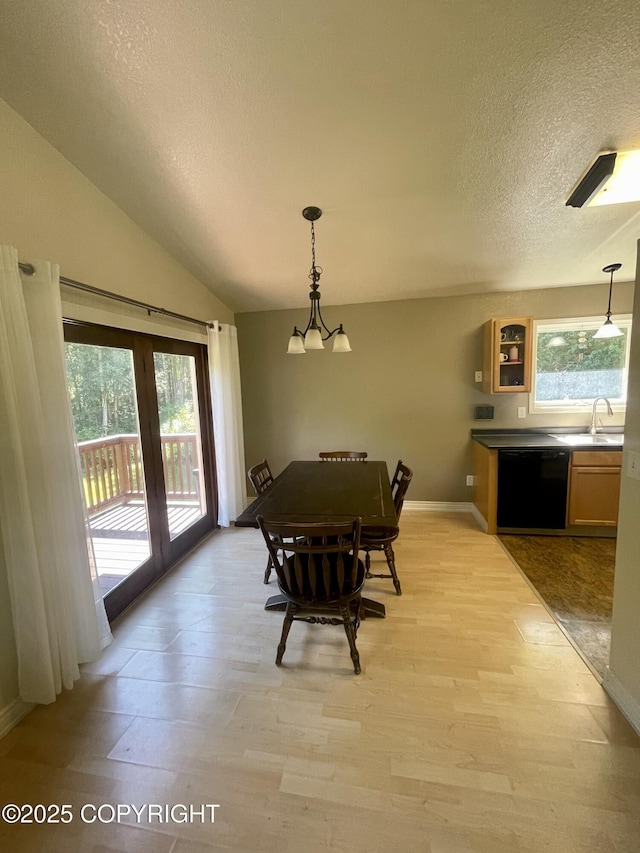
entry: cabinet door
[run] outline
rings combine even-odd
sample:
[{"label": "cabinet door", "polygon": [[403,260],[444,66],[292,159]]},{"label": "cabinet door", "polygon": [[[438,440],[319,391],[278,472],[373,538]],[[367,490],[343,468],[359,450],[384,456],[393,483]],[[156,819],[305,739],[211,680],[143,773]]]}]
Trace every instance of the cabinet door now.
[{"label": "cabinet door", "polygon": [[617,526],[621,468],[612,466],[593,466],[585,467],[573,466],[571,470],[568,515],[568,524],[573,525],[590,525]]},{"label": "cabinet door", "polygon": [[483,367],[483,390],[487,393],[518,393],[529,392],[531,388],[532,318],[495,318],[485,324],[484,356]]}]

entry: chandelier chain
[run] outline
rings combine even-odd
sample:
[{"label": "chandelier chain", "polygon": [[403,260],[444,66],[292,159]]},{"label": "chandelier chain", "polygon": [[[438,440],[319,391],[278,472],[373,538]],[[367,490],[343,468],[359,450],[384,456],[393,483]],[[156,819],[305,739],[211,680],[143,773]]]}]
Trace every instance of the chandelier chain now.
[{"label": "chandelier chain", "polygon": [[315,247],[315,233],[314,222],[311,220],[311,239],[312,259],[312,263],[309,275],[308,277],[312,280],[313,286],[317,286],[322,272],[322,268],[316,266]]},{"label": "chandelier chain", "polygon": [[312,268],[315,268],[315,230],[313,220],[311,223],[311,238],[312,260]]}]

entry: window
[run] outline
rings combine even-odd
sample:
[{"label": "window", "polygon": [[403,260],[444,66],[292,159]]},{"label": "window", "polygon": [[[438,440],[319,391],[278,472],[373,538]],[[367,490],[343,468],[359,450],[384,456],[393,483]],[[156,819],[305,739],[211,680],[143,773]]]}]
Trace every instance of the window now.
[{"label": "window", "polygon": [[530,412],[577,412],[590,411],[594,398],[607,397],[616,411],[625,411],[626,403],[631,315],[614,317],[615,323],[623,333],[622,337],[595,340],[593,336],[603,323],[602,317],[596,317],[541,321],[534,324],[533,357],[534,371],[532,392],[530,396]]}]

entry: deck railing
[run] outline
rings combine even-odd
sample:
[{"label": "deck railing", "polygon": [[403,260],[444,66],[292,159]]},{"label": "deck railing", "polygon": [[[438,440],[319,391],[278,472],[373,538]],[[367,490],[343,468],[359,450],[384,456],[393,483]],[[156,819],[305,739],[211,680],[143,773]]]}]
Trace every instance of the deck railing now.
[{"label": "deck railing", "polygon": [[[144,497],[144,484],[139,436],[126,434],[107,437],[78,443],[81,470],[87,508],[90,516],[110,505]],[[198,454],[196,434],[173,434],[161,436],[161,441],[167,498],[198,499]]]}]

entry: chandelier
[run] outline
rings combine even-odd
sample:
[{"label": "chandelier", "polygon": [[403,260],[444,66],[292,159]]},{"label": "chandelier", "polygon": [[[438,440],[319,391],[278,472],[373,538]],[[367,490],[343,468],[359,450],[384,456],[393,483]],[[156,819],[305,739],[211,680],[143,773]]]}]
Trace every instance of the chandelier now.
[{"label": "chandelier", "polygon": [[322,268],[316,265],[315,254],[315,235],[314,222],[318,220],[322,214],[322,210],[317,207],[312,206],[304,208],[301,215],[311,223],[311,238],[312,262],[309,275],[311,291],[309,295],[311,303],[309,320],[304,331],[299,330],[296,325],[289,340],[287,354],[302,354],[309,350],[317,350],[324,349],[324,342],[335,336],[333,346],[333,352],[351,352],[349,340],[341,324],[330,332],[321,315],[319,283]]}]

